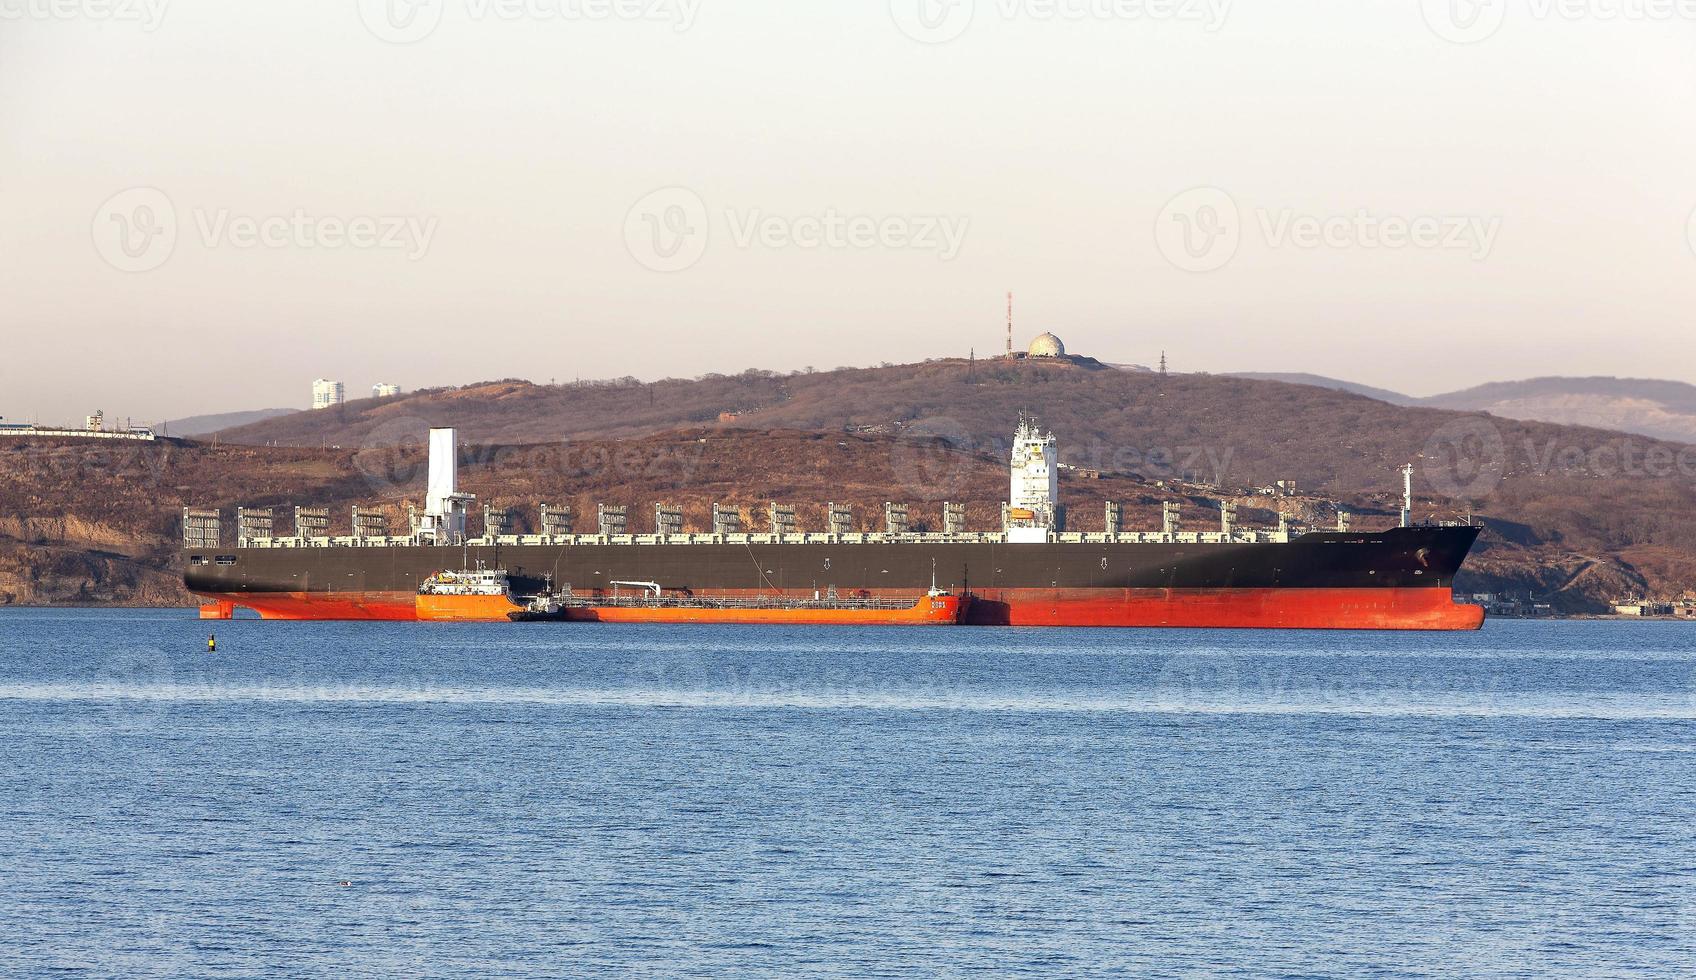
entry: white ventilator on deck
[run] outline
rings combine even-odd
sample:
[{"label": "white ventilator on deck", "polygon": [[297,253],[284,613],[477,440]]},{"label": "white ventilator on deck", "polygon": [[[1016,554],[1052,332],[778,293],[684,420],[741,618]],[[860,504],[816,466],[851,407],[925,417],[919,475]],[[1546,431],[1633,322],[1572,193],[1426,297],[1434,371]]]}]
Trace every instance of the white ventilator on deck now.
[{"label": "white ventilator on deck", "polygon": [[1012,446],[1010,500],[1005,523],[1009,543],[1038,543],[1050,541],[1058,510],[1058,444],[1052,433],[1041,433],[1036,418],[1023,415]]},{"label": "white ventilator on deck", "polygon": [[420,538],[429,538],[440,544],[456,543],[464,538],[466,530],[466,514],[476,495],[457,492],[457,447],[456,430],[452,428],[432,428],[430,432],[428,482],[424,513],[416,530]]},{"label": "white ventilator on deck", "polygon": [[1404,479],[1404,505],[1402,509],[1400,526],[1405,528],[1411,525],[1413,502],[1412,483],[1414,468],[1412,464],[1407,464],[1402,471]]}]

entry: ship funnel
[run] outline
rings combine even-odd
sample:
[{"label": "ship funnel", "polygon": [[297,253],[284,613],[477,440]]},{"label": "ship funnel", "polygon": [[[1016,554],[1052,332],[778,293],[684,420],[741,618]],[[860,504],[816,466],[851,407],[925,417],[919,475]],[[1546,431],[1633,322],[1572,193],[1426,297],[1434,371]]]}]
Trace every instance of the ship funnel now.
[{"label": "ship funnel", "polygon": [[429,436],[428,481],[424,513],[416,531],[420,538],[428,538],[439,544],[459,543],[465,536],[467,510],[476,496],[457,492],[457,434],[455,428],[431,428]]},{"label": "ship funnel", "polygon": [[428,485],[425,511],[427,515],[441,517],[448,513],[450,499],[457,491],[457,441],[455,428],[432,428],[429,433]]}]

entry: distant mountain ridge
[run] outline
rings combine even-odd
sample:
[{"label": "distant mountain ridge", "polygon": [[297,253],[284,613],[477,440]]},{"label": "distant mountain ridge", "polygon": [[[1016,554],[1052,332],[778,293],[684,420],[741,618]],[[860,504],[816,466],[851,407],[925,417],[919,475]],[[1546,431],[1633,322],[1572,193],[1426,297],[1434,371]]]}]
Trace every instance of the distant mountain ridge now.
[{"label": "distant mountain ridge", "polygon": [[1423,403],[1421,399],[1388,390],[1308,373],[1235,373],[1227,376],[1249,379],[1305,385],[1343,391],[1396,405],[1409,406]]},{"label": "distant mountain ridge", "polygon": [[1677,381],[1604,377],[1546,377],[1517,381],[1489,383],[1472,388],[1423,398],[1312,374],[1243,373],[1230,376],[1260,380],[1269,380],[1349,392],[1395,405],[1428,407],[1459,411],[1485,412],[1503,418],[1606,429],[1696,445],[1696,386]]},{"label": "distant mountain ridge", "polygon": [[1525,419],[1616,430],[1672,441],[1696,444],[1696,386],[1675,381],[1602,377],[1578,378],[1539,378],[1516,382],[1499,382],[1421,400],[1421,404],[1454,410],[1483,411],[1505,418]]},{"label": "distant mountain ridge", "polygon": [[256,410],[200,415],[167,421],[161,424],[158,431],[173,437],[190,438],[216,433],[222,430],[251,424],[294,413],[300,410],[287,408],[271,408]]}]

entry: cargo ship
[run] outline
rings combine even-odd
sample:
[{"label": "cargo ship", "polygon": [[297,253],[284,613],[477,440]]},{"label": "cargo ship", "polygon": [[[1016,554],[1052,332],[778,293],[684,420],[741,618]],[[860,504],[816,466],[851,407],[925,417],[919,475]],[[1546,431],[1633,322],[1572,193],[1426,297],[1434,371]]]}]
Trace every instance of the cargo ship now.
[{"label": "cargo ship", "polygon": [[[296,507],[294,535],[276,536],[271,509],[240,509],[233,545],[226,543],[220,511],[184,509],[184,585],[209,603],[201,614],[216,619],[240,605],[268,619],[417,620],[420,587],[447,568],[499,568],[514,593],[587,595],[608,595],[614,582],[657,583],[663,593],[719,602],[802,601],[821,592],[916,606],[936,586],[961,600],[961,624],[995,626],[1471,630],[1483,625],[1483,609],[1454,602],[1453,580],[1481,531],[1472,525],[1413,525],[1404,506],[1401,526],[1382,530],[1299,530],[1281,522],[1277,530],[1236,527],[1232,505],[1221,505],[1219,531],[1184,530],[1176,504],[1167,503],[1161,531],[1122,532],[1118,505],[1108,502],[1101,533],[1068,532],[1059,527],[1057,440],[1029,417],[1021,419],[1012,448],[1010,493],[998,532],[967,532],[959,505],[945,504],[942,532],[909,533],[899,504],[886,507],[886,533],[856,532],[848,509],[831,505],[828,531],[802,533],[795,528],[794,509],[773,504],[770,533],[744,533],[734,512],[716,513],[713,533],[685,533],[679,508],[656,508],[654,534],[628,534],[625,508],[601,506],[596,534],[574,533],[569,510],[541,504],[536,534],[513,534],[488,510],[481,537],[466,531],[472,495],[457,491],[455,432],[432,429],[425,511],[411,518],[407,535],[384,534],[378,520],[354,507],[351,536],[329,536],[327,510]],[[637,606],[609,605],[604,619],[639,618]]]}]

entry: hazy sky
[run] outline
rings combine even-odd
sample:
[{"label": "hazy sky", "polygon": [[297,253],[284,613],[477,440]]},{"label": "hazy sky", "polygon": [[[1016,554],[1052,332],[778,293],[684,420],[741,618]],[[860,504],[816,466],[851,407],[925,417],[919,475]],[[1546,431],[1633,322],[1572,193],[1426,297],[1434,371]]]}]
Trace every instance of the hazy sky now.
[{"label": "hazy sky", "polygon": [[1327,2],[1044,0],[423,0],[0,0],[0,416],[57,421],[95,410],[150,420],[201,412],[307,404],[313,377],[342,378],[354,396],[385,380],[410,388],[494,378],[655,377],[991,354],[1003,343],[1004,292],[1017,291],[1020,341],[1052,329],[1078,354],[1151,364],[1165,347],[1175,369],[1312,371],[1421,394],[1536,374],[1616,374],[1696,380],[1696,346],[1686,343],[1696,307],[1696,15],[1664,0],[1426,0]]}]

